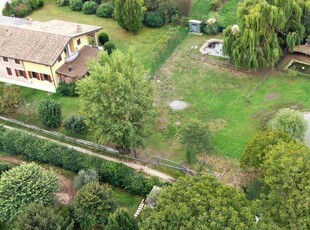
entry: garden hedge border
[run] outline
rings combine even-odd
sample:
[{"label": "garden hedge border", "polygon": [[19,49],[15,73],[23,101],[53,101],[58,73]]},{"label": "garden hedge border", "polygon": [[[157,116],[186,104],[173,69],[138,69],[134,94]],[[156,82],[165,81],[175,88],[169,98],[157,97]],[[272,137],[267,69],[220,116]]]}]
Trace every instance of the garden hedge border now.
[{"label": "garden hedge border", "polygon": [[77,173],[82,169],[94,168],[98,172],[100,181],[108,183],[114,186],[122,188],[132,194],[141,195],[145,195],[149,193],[154,185],[162,185],[158,178],[154,177],[147,178],[144,174],[136,171],[123,164],[104,160],[93,156],[86,155],[75,150],[51,142],[47,140],[40,139],[32,135],[14,130],[10,130],[0,127],[0,151],[3,151],[8,154],[14,156],[22,156],[22,158],[28,161],[36,161],[41,163],[45,163]]}]

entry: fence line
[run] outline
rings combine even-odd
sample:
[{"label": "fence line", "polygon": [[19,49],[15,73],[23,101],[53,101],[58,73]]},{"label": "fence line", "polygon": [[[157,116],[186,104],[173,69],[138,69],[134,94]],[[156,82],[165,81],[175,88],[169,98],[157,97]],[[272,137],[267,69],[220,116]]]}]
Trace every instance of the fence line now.
[{"label": "fence line", "polygon": [[250,92],[246,97],[245,100],[247,102],[249,102],[249,98],[253,95],[260,86],[266,81],[269,76],[267,73],[261,80]]},{"label": "fence line", "polygon": [[60,139],[65,140],[69,142],[77,144],[90,148],[112,154],[118,157],[125,158],[133,160],[137,160],[144,163],[147,163],[158,166],[163,166],[175,170],[182,172],[189,175],[196,175],[197,173],[178,162],[177,162],[157,156],[149,154],[144,154],[140,156],[133,154],[125,155],[121,154],[118,150],[99,144],[93,142],[67,136],[57,132],[53,131],[44,130],[37,126],[28,124],[17,120],[0,116],[0,119],[6,122],[12,123],[48,136],[54,139]]}]

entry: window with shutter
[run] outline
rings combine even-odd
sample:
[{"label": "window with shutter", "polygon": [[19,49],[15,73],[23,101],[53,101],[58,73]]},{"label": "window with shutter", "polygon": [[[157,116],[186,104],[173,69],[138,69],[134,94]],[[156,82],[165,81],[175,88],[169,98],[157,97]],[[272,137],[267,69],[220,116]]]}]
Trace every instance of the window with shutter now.
[{"label": "window with shutter", "polygon": [[11,69],[7,67],[7,69],[6,67],[7,73],[8,75],[12,75],[12,73]]},{"label": "window with shutter", "polygon": [[34,78],[32,76],[32,72],[30,71],[28,71],[28,74],[29,78]]},{"label": "window with shutter", "polygon": [[18,69],[17,71],[15,68],[15,73],[16,77],[19,77]]}]

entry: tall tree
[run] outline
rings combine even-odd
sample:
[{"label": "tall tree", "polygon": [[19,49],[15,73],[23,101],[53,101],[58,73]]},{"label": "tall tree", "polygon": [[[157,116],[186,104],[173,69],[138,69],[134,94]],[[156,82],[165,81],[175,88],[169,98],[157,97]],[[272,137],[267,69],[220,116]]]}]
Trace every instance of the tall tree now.
[{"label": "tall tree", "polygon": [[238,67],[245,67],[251,69],[274,67],[281,57],[283,55],[281,47],[288,47],[291,52],[296,44],[300,44],[305,35],[305,29],[301,22],[302,17],[305,12],[309,11],[310,7],[310,0],[247,0],[240,4],[238,10],[237,15],[239,23],[239,27],[233,26],[226,29],[224,33],[224,45],[223,49],[225,54],[229,56],[234,64]]},{"label": "tall tree", "polygon": [[159,230],[164,229],[248,229],[271,229],[271,226],[263,214],[257,224],[255,221],[255,216],[262,213],[241,193],[234,188],[225,186],[217,182],[215,178],[199,175],[201,176],[187,177],[182,178],[163,191],[158,198],[154,209],[146,209],[142,215],[140,229],[155,229]]},{"label": "tall tree", "polygon": [[146,11],[143,0],[116,0],[115,2],[115,6],[114,15],[116,20],[120,26],[129,31],[135,33],[137,33],[141,27],[145,11]]},{"label": "tall tree", "polygon": [[87,184],[78,191],[75,199],[74,206],[74,214],[76,221],[80,223],[81,227],[84,229],[92,229],[101,226],[102,229],[106,225],[108,217],[115,209],[115,204],[111,196],[112,191],[110,187],[106,185],[101,185],[97,182],[92,182]]},{"label": "tall tree", "polygon": [[310,223],[310,156],[310,149],[302,143],[293,143],[295,142],[286,143],[282,142],[271,149],[266,155],[266,159],[262,168],[263,180],[267,187],[268,194],[263,201],[265,206],[264,209],[269,210],[272,218],[277,222],[281,229],[309,229]]},{"label": "tall tree", "polygon": [[50,204],[54,201],[55,195],[58,189],[57,182],[57,178],[56,174],[52,171],[48,171],[44,169],[40,166],[33,163],[29,163],[31,164],[22,165],[14,168],[2,174],[0,180],[0,221],[11,221],[15,219],[22,211],[25,207],[31,203],[36,202],[41,202],[46,205],[46,204]]},{"label": "tall tree", "polygon": [[134,54],[134,50],[130,49],[125,55],[117,50],[112,53],[110,57],[103,52],[98,63],[94,62],[90,63],[89,70],[90,75],[78,83],[78,88],[82,101],[82,107],[85,113],[86,121],[91,129],[94,133],[96,140],[100,143],[111,143],[127,151],[143,146],[144,138],[150,134],[149,129],[150,125],[154,120],[153,91],[151,83],[147,80],[145,72],[141,64]]},{"label": "tall tree", "polygon": [[118,208],[114,213],[109,216],[108,221],[108,222],[105,229],[108,230],[137,230],[139,229],[137,220],[135,219],[134,219],[133,215],[129,213],[128,209],[124,208]]}]

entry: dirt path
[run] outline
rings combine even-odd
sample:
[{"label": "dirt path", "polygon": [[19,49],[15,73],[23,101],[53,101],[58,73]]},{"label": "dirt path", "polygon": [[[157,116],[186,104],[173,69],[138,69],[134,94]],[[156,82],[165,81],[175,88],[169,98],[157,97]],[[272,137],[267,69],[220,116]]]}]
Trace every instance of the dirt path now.
[{"label": "dirt path", "polygon": [[79,147],[69,144],[54,140],[54,139],[44,137],[40,135],[32,133],[16,128],[11,127],[6,125],[3,126],[8,129],[12,129],[31,134],[41,139],[45,139],[58,144],[75,150],[84,154],[97,157],[105,160],[124,164],[131,168],[136,169],[134,170],[140,171],[151,176],[155,176],[160,178],[161,179],[170,182],[172,182],[176,180],[170,176],[166,174],[151,168],[145,165],[140,164],[135,162],[130,162],[107,156],[93,152],[84,148]]},{"label": "dirt path", "polygon": [[[58,183],[60,190],[56,195],[61,203],[65,204],[73,202],[74,198],[76,193],[71,180],[65,176],[59,173],[58,172],[57,178],[58,176]],[[22,161],[22,160],[7,156],[0,156],[0,161],[4,161],[12,163],[18,165],[25,164],[28,162]]]}]

